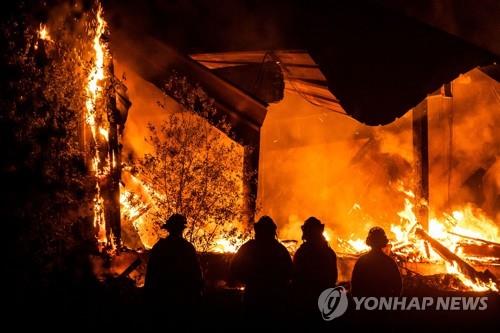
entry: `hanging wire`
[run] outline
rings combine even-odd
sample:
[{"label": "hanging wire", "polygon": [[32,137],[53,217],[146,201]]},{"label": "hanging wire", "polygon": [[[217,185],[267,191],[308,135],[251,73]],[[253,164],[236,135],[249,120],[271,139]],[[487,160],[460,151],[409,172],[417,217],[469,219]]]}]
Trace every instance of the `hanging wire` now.
[{"label": "hanging wire", "polygon": [[261,83],[263,78],[264,67],[267,57],[270,56],[272,51],[266,51],[261,61],[259,71],[257,75],[256,79],[252,87],[252,93],[256,93],[258,87]]}]

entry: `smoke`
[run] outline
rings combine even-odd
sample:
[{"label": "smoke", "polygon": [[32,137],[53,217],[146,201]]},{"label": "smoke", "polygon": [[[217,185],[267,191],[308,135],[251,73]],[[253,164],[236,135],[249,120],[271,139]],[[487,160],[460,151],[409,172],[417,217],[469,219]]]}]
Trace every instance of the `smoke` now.
[{"label": "smoke", "polygon": [[300,223],[309,216],[317,216],[335,234],[349,235],[358,232],[362,234],[373,224],[387,225],[392,222],[403,203],[390,199],[399,181],[406,179],[412,168],[407,160],[411,150],[410,122],[405,118],[390,126],[385,132],[378,128],[366,127],[347,117],[320,109],[309,104],[300,97],[292,93],[287,93],[284,102],[271,106],[262,131],[262,137],[259,192],[260,205],[263,213],[271,215],[283,229],[280,238],[300,239]]},{"label": "smoke", "polygon": [[297,25],[296,18],[297,13],[293,12],[294,8],[285,1],[262,2],[223,0],[215,2],[207,0],[186,0],[182,1],[130,1],[110,2],[106,8],[112,29],[125,30],[131,34],[153,37],[163,41],[187,54],[203,52],[214,50],[220,51],[256,49],[274,49],[283,48],[286,42],[293,39]]},{"label": "smoke", "polygon": [[490,51],[496,54],[500,54],[500,45],[497,38],[498,22],[494,13],[498,14],[500,10],[500,6],[497,0],[485,0],[481,1],[481,7],[477,7],[477,3],[473,1],[464,1],[444,0],[436,1],[430,0],[412,1],[390,0],[375,0],[380,4],[401,12],[406,15],[414,17],[438,28],[448,32]]},{"label": "smoke", "polygon": [[115,60],[115,75],[123,80],[127,88],[127,93],[132,104],[128,116],[123,137],[123,151],[126,159],[137,158],[141,158],[147,153],[151,153],[150,146],[145,140],[149,136],[148,123],[159,124],[168,118],[168,112],[175,112],[181,107],[154,85],[144,80],[135,72],[126,67],[119,62]]},{"label": "smoke", "polygon": [[[497,82],[478,70],[473,70],[453,81],[453,99],[451,107],[453,111],[451,146],[451,156],[448,151],[449,162],[451,166],[449,192],[449,202],[442,197],[443,193],[448,193],[448,185],[442,181],[448,176],[448,168],[443,165],[443,160],[447,154],[446,143],[439,140],[430,140],[430,150],[434,170],[431,169],[431,180],[434,185],[434,190],[431,194],[437,207],[454,206],[467,202],[471,202],[482,208],[494,219],[499,212],[497,207],[493,207],[487,203],[498,199],[494,198],[499,195],[499,187],[494,188],[493,179],[498,177],[498,173],[493,170],[498,168],[500,152],[500,134],[497,129],[500,124],[500,98],[499,94],[500,86]],[[450,142],[449,135],[442,134],[450,131],[444,123],[445,114],[437,113],[429,120],[434,126],[430,128],[430,135],[440,136]]]},{"label": "smoke", "polygon": [[[262,130],[259,190],[260,213],[273,216],[280,227],[280,238],[300,240],[300,224],[309,216],[316,216],[325,223],[330,235],[363,238],[371,226],[380,225],[388,229],[390,224],[399,222],[397,212],[403,209],[405,195],[401,192],[402,188],[411,190],[413,185],[411,111],[390,125],[375,127],[365,126],[345,116],[329,112],[312,105],[293,92],[288,92],[282,102],[271,106]],[[437,214],[471,203],[484,209],[492,219],[498,213],[489,202],[494,201],[499,194],[498,180],[499,158],[500,136],[497,130],[500,120],[498,92],[498,83],[476,69],[453,81],[453,100],[438,95],[429,99],[430,209]],[[453,120],[449,119],[451,109]]]}]

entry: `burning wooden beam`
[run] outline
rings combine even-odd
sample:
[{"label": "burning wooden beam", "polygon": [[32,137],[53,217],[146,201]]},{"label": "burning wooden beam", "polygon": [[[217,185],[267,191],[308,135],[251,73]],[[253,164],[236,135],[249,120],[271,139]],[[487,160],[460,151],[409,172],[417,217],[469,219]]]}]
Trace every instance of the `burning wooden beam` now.
[{"label": "burning wooden beam", "polygon": [[483,272],[479,272],[466,262],[439,242],[433,238],[426,232],[422,228],[418,228],[415,230],[415,234],[430,244],[433,249],[446,261],[453,265],[457,265],[460,272],[465,275],[473,281],[479,280],[485,283],[490,283],[491,280],[495,281],[496,277],[488,271]]},{"label": "burning wooden beam", "polygon": [[258,144],[253,146],[244,146],[243,173],[243,193],[244,207],[243,206],[244,217],[243,215],[245,225],[249,226],[253,222],[256,209],[256,204],[258,180],[259,160],[259,148]]},{"label": "burning wooden beam", "polygon": [[415,181],[415,204],[418,220],[424,229],[428,230],[428,218],[429,214],[428,210],[429,194],[429,169],[428,146],[428,112],[427,97],[412,110],[413,146],[414,165]]},{"label": "burning wooden beam", "polygon": [[449,234],[454,235],[458,237],[466,239],[471,240],[489,245],[500,247],[500,243],[498,243],[482,239],[474,237],[463,235],[453,232],[450,231]]},{"label": "burning wooden beam", "polygon": [[[429,137],[428,122],[429,104],[428,97],[427,97],[415,107],[412,112],[413,146],[415,185],[415,207],[418,220],[425,230],[428,230],[429,218],[429,149],[428,145]],[[428,96],[437,95],[444,97],[452,97],[451,90],[451,83],[446,83],[439,89]]]},{"label": "burning wooden beam", "polygon": [[498,243],[478,238],[459,234],[454,232],[448,232],[449,234],[474,242],[473,244],[461,244],[462,251],[468,255],[472,255],[485,257],[489,257],[490,260],[496,258],[500,258],[500,243]]},{"label": "burning wooden beam", "polygon": [[[119,142],[119,136],[120,114],[119,110],[117,109],[115,88],[113,84],[109,84],[105,92],[106,103],[105,108],[108,124],[108,157],[110,170],[107,178],[106,187],[108,188],[103,188],[103,193],[106,194],[105,200],[106,232],[108,240],[113,237],[112,242],[118,247],[121,243],[121,224],[120,203],[119,199],[120,195],[120,190],[119,185],[121,177],[121,146]],[[113,62],[109,60],[107,71],[109,75],[114,76],[114,71]]]},{"label": "burning wooden beam", "polygon": [[474,259],[480,262],[482,261],[486,263],[490,262],[491,263],[500,262],[500,246],[489,245],[481,244],[482,245],[474,244],[461,244],[460,247],[463,253],[468,256],[474,256]]},{"label": "burning wooden beam", "polygon": [[140,257],[139,257],[133,261],[119,276],[119,278],[124,278],[126,277],[132,272],[139,267],[142,263],[142,261]]}]

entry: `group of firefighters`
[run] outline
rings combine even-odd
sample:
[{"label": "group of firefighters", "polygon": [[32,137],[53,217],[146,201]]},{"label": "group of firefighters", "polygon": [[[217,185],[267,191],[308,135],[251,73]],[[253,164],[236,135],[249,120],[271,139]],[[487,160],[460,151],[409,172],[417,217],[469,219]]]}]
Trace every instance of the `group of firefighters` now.
[{"label": "group of firefighters", "polygon": [[[248,313],[276,315],[292,309],[297,313],[308,314],[317,313],[318,296],[327,288],[335,287],[338,278],[336,254],[323,236],[324,225],[315,217],[308,218],[301,227],[303,242],[292,259],[288,251],[277,239],[277,226],[269,216],[263,216],[254,225],[255,237],[242,245],[235,255],[231,263],[231,280],[244,284],[245,288],[243,300],[244,308]],[[148,303],[157,304],[174,309],[186,309],[200,302],[203,288],[203,277],[194,246],[182,237],[186,224],[186,218],[179,214],[173,214],[162,227],[168,231],[168,236],[159,240],[153,248],[148,263],[145,286]],[[388,239],[383,229],[379,227],[373,227],[368,233],[366,244],[372,248],[369,252],[359,257],[352,272],[351,285],[351,293],[355,296],[397,296],[401,293],[402,285],[400,273],[397,265],[387,253]]]}]

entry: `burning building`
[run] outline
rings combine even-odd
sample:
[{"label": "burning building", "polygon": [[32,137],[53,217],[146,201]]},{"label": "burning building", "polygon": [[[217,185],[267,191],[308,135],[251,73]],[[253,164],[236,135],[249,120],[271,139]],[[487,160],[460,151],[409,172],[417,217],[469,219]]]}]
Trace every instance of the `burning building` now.
[{"label": "burning building", "polygon": [[[415,233],[420,229],[452,248],[452,252],[476,260],[473,253],[470,257],[462,251],[485,252],[475,263],[482,266],[492,252],[491,263],[495,263],[495,250],[485,249],[498,243],[495,178],[498,139],[492,129],[498,117],[488,111],[495,108],[497,82],[490,76],[494,67],[466,70],[489,61],[489,56],[481,50],[463,47],[457,40],[405,23],[410,32],[449,52],[462,49],[464,56],[435,72],[441,79],[450,78],[449,83],[428,82],[427,98],[420,102],[421,91],[411,91],[409,97],[415,103],[409,112],[403,108],[411,104],[397,102],[402,96],[386,97],[382,104],[390,110],[367,113],[369,109],[381,110],[381,105],[365,106],[365,99],[353,99],[348,86],[353,82],[338,80],[346,74],[322,62],[325,49],[199,53],[189,56],[155,39],[141,36],[137,38],[118,28],[111,29],[109,46],[101,41],[107,25],[97,11],[93,48],[95,64],[88,77],[87,124],[90,130],[90,153],[96,155],[90,159],[97,175],[94,220],[100,242],[111,248],[121,247],[121,231],[125,232],[124,247],[136,249],[150,249],[161,234],[159,227],[165,214],[158,206],[177,202],[169,211],[186,210],[179,202],[194,195],[183,190],[167,190],[167,183],[184,182],[175,178],[165,179],[165,187],[157,188],[159,178],[136,171],[133,160],[151,155],[153,147],[144,141],[151,135],[151,126],[159,126],[165,119],[185,110],[199,114],[187,122],[204,124],[223,145],[231,145],[234,157],[229,164],[219,166],[231,174],[239,174],[231,192],[240,194],[230,204],[242,214],[229,217],[205,217],[202,227],[192,230],[190,240],[208,239],[197,246],[200,251],[233,251],[247,238],[246,231],[256,215],[272,215],[280,226],[280,239],[288,242],[291,252],[300,238],[300,223],[313,214],[327,223],[325,235],[334,248],[348,257],[357,255],[367,248],[362,240],[370,226],[381,225],[392,232],[394,248],[404,261],[428,263],[410,269],[427,273],[456,272],[460,264],[432,250],[427,241]],[[98,115],[97,98],[105,98],[106,73],[124,80],[132,105],[127,118],[109,117],[110,125],[103,126],[103,115]],[[478,144],[475,148],[456,133],[469,132],[485,123],[490,125],[478,132]],[[350,268],[348,264],[341,278],[349,281]],[[103,144],[108,146],[107,154],[98,153]],[[216,160],[231,159],[227,151]],[[119,126],[124,146],[117,142]],[[189,95],[189,89],[203,92]],[[207,102],[211,112],[203,111]],[[219,193],[219,197],[229,197],[228,193]],[[200,221],[191,220],[193,228]],[[183,136],[178,131],[170,136]]]},{"label": "burning building", "polygon": [[[326,236],[337,251],[348,256],[357,255],[367,248],[362,239],[370,227],[380,224],[392,232],[395,247],[409,264],[410,269],[427,273],[457,272],[456,264],[449,263],[424,245],[413,233],[418,224],[456,252],[464,255],[463,250],[482,247],[485,252],[498,241],[497,213],[490,202],[495,200],[493,176],[497,154],[495,134],[491,131],[491,127],[481,128],[481,124],[495,124],[497,116],[489,111],[497,104],[495,90],[498,83],[483,70],[475,69],[462,75],[428,96],[418,107],[386,126],[373,127],[361,124],[348,115],[336,97],[326,88],[326,80],[318,66],[306,51],[279,51],[274,52],[239,52],[216,54],[197,54],[190,57],[206,67],[198,69],[206,72],[210,70],[236,85],[256,66],[263,64],[279,66],[284,78],[284,99],[272,100],[256,141],[260,152],[258,171],[257,214],[273,215],[280,226],[280,238],[293,244],[300,240],[300,223],[311,214],[317,216],[327,223]],[[161,95],[144,86],[150,85],[128,69],[129,84],[142,92],[136,98],[149,100],[152,104]],[[481,142],[474,149],[468,141],[463,141],[455,134],[463,132],[462,126],[477,128]],[[417,114],[421,108],[425,108],[426,138],[425,158],[421,156],[422,144],[417,126],[422,116]],[[132,127],[156,118],[158,114],[140,115],[137,110],[135,117],[130,123]],[[475,264],[484,269],[484,259],[494,265],[496,259],[478,256]],[[130,144],[142,146],[144,132],[131,140]],[[423,158],[427,161],[425,169],[415,167],[416,161]],[[342,278],[348,281],[351,268],[347,265]],[[235,251],[233,246],[225,247],[217,247],[223,251]],[[428,211],[422,217],[415,205]],[[149,49],[162,50],[162,45],[155,44]],[[426,187],[425,193],[415,194],[422,186]],[[422,173],[425,173],[426,185],[422,185]],[[279,85],[274,84],[267,90],[276,89]],[[468,259],[475,261],[474,256],[465,255]],[[186,59],[187,63],[198,68],[195,64]],[[163,55],[173,51],[165,49]],[[415,262],[428,263],[415,266]],[[477,286],[478,290],[489,287]],[[471,157],[463,160],[464,154]]]},{"label": "burning building", "polygon": [[[438,290],[498,292],[500,249],[499,135],[496,130],[500,121],[498,73],[495,51],[466,36],[454,36],[414,20],[405,19],[377,7],[376,14],[341,4],[336,13],[319,7],[307,12],[310,31],[296,28],[288,19],[276,19],[276,26],[294,37],[279,36],[274,43],[241,33],[243,42],[221,46],[218,32],[187,46],[173,38],[145,33],[134,34],[119,9],[110,6],[109,15],[98,4],[80,12],[81,26],[67,33],[81,36],[82,65],[75,69],[75,86],[69,90],[75,97],[77,146],[85,177],[83,222],[91,232],[107,274],[126,277],[139,267],[140,260],[162,235],[160,227],[166,215],[179,211],[188,216],[188,238],[202,255],[228,259],[248,237],[254,218],[270,214],[278,225],[278,236],[293,255],[300,238],[300,224],[311,215],[326,223],[325,237],[339,256],[340,282],[348,284],[354,261],[368,249],[363,240],[368,230],[375,225],[383,226],[391,239],[392,254],[404,274],[409,289],[416,280]],[[36,29],[32,50],[43,68],[45,62],[69,61],[59,57],[65,21],[52,18]],[[226,271],[225,263],[217,267],[209,260],[205,270],[223,281],[223,274],[213,274],[213,270]],[[301,9],[291,6],[289,17],[295,18]],[[377,16],[388,19],[379,26]],[[202,33],[196,27],[188,33]],[[325,36],[334,41],[326,44]]]}]

